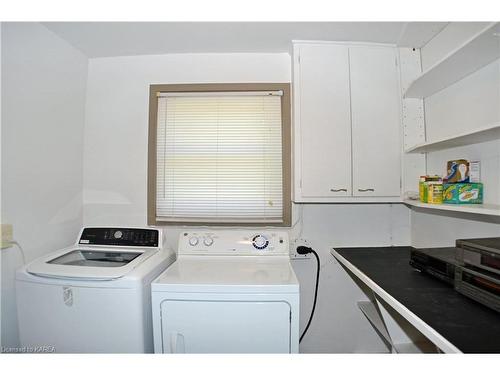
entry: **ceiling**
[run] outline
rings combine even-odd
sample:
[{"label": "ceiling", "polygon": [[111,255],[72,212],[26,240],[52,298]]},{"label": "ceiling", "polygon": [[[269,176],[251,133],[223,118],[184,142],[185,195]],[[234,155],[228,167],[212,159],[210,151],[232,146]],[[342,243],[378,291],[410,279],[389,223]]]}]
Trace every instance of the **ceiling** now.
[{"label": "ceiling", "polygon": [[291,40],[357,41],[396,44],[409,47],[421,47],[448,23],[441,22],[276,22],[45,22],[45,26],[77,48],[90,58],[149,54],[231,52],[289,52]]}]

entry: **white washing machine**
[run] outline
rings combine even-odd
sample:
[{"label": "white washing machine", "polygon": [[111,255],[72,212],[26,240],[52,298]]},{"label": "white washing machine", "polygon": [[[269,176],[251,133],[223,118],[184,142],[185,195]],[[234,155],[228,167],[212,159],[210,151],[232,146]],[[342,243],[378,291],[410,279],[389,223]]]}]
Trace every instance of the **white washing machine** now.
[{"label": "white washing machine", "polygon": [[23,347],[36,348],[44,347],[49,351],[85,353],[140,353],[153,351],[150,283],[175,260],[175,252],[163,248],[161,230],[148,228],[119,228],[87,227],[82,230],[75,245],[49,254],[39,258],[18,270],[16,274],[16,293],[20,342]]},{"label": "white washing machine", "polygon": [[288,236],[286,232],[275,232],[267,231],[253,232],[234,230],[204,232],[184,232],[180,235],[177,260],[152,283],[153,328],[155,352],[160,353],[297,353],[299,346],[299,284],[290,262]]}]

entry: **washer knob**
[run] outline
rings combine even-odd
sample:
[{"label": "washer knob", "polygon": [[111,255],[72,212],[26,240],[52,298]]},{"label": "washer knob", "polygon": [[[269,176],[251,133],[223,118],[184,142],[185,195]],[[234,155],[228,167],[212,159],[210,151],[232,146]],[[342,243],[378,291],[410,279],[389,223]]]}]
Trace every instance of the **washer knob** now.
[{"label": "washer knob", "polygon": [[211,246],[213,243],[214,242],[212,238],[210,237],[205,237],[203,242],[205,246]]},{"label": "washer knob", "polygon": [[268,239],[264,236],[259,234],[260,235],[256,235],[253,239],[253,246],[257,249],[261,250],[266,248],[267,247],[269,243]]},{"label": "washer knob", "polygon": [[114,237],[115,239],[119,239],[122,238],[123,234],[122,231],[119,230],[114,232]]},{"label": "washer knob", "polygon": [[197,236],[193,236],[189,238],[189,244],[192,246],[194,246],[198,244],[199,242],[199,240]]}]

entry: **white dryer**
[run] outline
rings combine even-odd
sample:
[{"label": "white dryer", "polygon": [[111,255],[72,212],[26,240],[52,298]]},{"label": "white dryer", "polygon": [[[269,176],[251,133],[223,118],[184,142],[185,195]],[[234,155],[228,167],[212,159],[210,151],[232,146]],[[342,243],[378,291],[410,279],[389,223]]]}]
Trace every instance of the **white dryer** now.
[{"label": "white dryer", "polygon": [[290,262],[288,236],[286,232],[222,230],[207,232],[184,232],[180,234],[177,261],[151,283],[155,353],[297,353],[299,346],[299,284]]},{"label": "white dryer", "polygon": [[19,331],[21,346],[35,349],[42,347],[49,351],[87,353],[140,353],[153,351],[150,283],[175,260],[175,252],[163,248],[161,230],[148,228],[118,228],[86,227],[80,232],[77,242],[74,246],[53,252],[34,261],[18,270],[16,274],[16,288]]}]

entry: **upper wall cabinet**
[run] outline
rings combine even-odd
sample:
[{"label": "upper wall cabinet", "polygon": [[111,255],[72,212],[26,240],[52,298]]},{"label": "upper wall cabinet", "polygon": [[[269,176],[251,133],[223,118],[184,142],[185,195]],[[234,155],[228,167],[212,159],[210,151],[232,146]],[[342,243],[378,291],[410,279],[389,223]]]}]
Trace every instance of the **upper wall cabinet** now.
[{"label": "upper wall cabinet", "polygon": [[357,47],[349,47],[351,92],[352,132],[353,196],[381,196],[385,197],[400,196],[400,158],[401,154],[400,137],[400,101],[399,86],[395,52],[394,48],[368,47]]},{"label": "upper wall cabinet", "polygon": [[348,47],[336,45],[312,45],[306,44],[298,46],[300,53],[295,69],[294,91],[295,95],[295,124],[296,144],[295,152],[296,178],[299,183],[299,197],[312,199],[317,198],[340,197],[351,196],[352,192],[351,175],[351,140],[349,78]]},{"label": "upper wall cabinet", "polygon": [[294,45],[294,202],[379,202],[400,201],[401,158],[400,127],[400,99],[396,53],[393,47],[299,42]]}]

